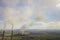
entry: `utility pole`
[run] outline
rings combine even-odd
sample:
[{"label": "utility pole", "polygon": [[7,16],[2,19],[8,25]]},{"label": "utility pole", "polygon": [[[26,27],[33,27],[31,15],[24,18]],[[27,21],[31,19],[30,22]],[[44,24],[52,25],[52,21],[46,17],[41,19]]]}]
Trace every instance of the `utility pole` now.
[{"label": "utility pole", "polygon": [[4,40],[5,34],[5,30],[3,30],[3,33],[2,40]]},{"label": "utility pole", "polygon": [[11,36],[11,40],[13,40],[13,27],[14,27],[12,22],[12,29]]},{"label": "utility pole", "polygon": [[10,21],[11,21],[11,28],[12,26],[11,33],[11,40],[13,40],[13,34],[14,22],[14,17],[13,15]]},{"label": "utility pole", "polygon": [[2,40],[4,40],[5,35],[6,25],[6,21],[7,23],[6,18],[6,14],[4,17],[4,22],[3,33]]}]

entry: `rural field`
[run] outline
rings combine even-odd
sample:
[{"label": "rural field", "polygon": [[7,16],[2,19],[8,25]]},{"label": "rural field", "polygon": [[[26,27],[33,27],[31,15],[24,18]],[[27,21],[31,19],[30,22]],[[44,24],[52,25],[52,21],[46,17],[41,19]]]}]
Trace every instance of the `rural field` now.
[{"label": "rural field", "polygon": [[[31,35],[25,35],[21,36],[17,34],[18,35],[13,35],[12,39],[11,38],[11,36],[9,35],[6,36],[5,34],[4,40],[55,40],[60,40],[60,35],[54,34],[43,33],[41,34],[37,33],[39,34]],[[0,40],[2,40],[2,37],[0,37]]]}]

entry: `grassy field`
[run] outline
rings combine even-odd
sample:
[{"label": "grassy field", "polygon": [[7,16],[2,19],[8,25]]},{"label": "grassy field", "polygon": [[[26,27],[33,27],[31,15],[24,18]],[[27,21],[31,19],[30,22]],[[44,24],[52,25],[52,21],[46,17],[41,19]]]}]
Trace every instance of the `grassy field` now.
[{"label": "grassy field", "polygon": [[[13,40],[60,40],[60,35],[56,35],[46,34],[41,34],[43,35],[39,35],[31,36],[13,36]],[[7,36],[3,39],[7,40],[11,40],[11,37],[9,36]],[[0,37],[0,40],[2,40],[2,37]]]}]

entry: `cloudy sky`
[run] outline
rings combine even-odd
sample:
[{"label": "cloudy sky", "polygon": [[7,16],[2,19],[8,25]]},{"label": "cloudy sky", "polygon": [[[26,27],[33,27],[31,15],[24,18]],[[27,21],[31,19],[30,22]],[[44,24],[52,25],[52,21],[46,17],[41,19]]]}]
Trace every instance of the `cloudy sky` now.
[{"label": "cloudy sky", "polygon": [[55,29],[59,29],[60,27],[60,0],[0,0],[0,29],[3,29],[4,25],[5,22],[7,30],[9,28],[11,28],[11,24],[14,24],[14,29],[18,29],[24,26],[25,25],[26,25],[28,29],[53,29],[51,28]]}]

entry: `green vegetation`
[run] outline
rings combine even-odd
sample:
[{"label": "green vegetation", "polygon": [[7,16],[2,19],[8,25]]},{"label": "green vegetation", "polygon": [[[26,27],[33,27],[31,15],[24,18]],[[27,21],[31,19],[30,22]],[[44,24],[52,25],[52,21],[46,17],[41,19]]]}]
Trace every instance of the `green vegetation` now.
[{"label": "green vegetation", "polygon": [[[60,35],[55,35],[44,33],[44,34],[31,36],[25,35],[27,36],[13,36],[13,40],[60,40]],[[10,35],[6,34],[7,35],[9,36],[5,36],[5,40],[11,40],[11,39]],[[2,37],[0,37],[0,40],[2,40]]]}]

